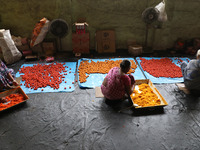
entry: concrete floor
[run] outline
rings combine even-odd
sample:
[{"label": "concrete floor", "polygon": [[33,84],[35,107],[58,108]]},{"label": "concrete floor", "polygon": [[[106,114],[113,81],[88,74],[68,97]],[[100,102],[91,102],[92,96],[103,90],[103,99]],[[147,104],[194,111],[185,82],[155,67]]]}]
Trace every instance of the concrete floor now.
[{"label": "concrete floor", "polygon": [[[107,105],[105,103],[103,98],[95,98],[95,89],[80,89],[76,82],[75,87],[75,91],[71,93],[49,93],[29,94],[29,99],[26,103],[0,113],[0,150],[95,150],[168,150],[200,150],[200,97],[197,96],[187,95],[180,91],[175,84],[154,84],[169,105],[162,109],[144,110],[138,111],[131,109],[118,113]],[[23,63],[28,63],[23,60],[10,66],[17,71]],[[72,59],[65,58],[65,61],[71,61]]]}]

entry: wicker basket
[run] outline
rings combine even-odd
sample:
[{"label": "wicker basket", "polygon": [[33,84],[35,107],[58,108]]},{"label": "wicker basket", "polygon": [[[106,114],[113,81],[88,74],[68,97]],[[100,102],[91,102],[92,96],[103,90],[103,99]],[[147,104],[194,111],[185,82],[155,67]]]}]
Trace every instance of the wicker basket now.
[{"label": "wicker basket", "polygon": [[136,45],[134,46],[128,46],[128,50],[129,54],[134,55],[132,56],[137,56],[142,54],[142,48],[143,50],[142,46]]}]

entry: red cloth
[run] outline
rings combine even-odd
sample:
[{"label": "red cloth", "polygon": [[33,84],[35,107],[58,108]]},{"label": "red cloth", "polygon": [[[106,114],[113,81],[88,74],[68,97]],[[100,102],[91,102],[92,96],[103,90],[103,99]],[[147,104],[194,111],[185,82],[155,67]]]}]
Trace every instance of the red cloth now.
[{"label": "red cloth", "polygon": [[48,57],[44,60],[47,62],[51,62],[54,61],[54,57]]},{"label": "red cloth", "polygon": [[32,51],[30,50],[26,50],[28,51],[22,51],[23,55],[25,56],[32,55]]}]

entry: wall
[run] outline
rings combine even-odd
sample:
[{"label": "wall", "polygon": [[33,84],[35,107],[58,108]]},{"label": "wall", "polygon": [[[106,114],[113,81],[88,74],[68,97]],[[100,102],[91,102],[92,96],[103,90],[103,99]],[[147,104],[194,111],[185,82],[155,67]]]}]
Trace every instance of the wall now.
[{"label": "wall", "polygon": [[[30,37],[33,29],[35,25],[41,18],[45,17],[51,20],[58,18],[61,18],[67,21],[70,27],[70,32],[66,37],[62,39],[63,50],[68,51],[72,50],[71,36],[73,23],[77,21],[78,18],[85,17],[89,25],[87,28],[90,34],[90,49],[95,49],[95,34],[96,30],[109,29],[114,29],[116,34],[116,49],[127,49],[127,39],[134,39],[143,45],[145,38],[145,25],[141,18],[141,15],[144,9],[151,6],[155,6],[162,0],[0,0],[1,7],[0,8],[0,28],[10,29],[12,34],[16,36]],[[163,24],[161,29],[155,29],[152,24],[149,30],[148,45],[153,47],[156,50],[163,50],[172,47],[175,40],[179,37],[186,39],[197,37],[199,37],[200,17],[199,0],[166,0],[166,9],[168,16],[168,21]],[[50,32],[46,37],[53,37]]]}]

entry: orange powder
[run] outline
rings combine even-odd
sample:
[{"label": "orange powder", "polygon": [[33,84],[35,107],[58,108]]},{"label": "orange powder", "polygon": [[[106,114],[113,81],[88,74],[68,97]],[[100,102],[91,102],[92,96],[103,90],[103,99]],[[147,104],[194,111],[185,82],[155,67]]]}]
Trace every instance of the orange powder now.
[{"label": "orange powder", "polygon": [[134,103],[142,107],[154,106],[162,104],[161,103],[161,101],[158,97],[153,91],[148,84],[143,83],[143,84],[138,85],[139,89],[139,91],[142,91],[140,92],[136,91],[138,90],[134,90],[134,91],[131,95],[131,97]]}]

